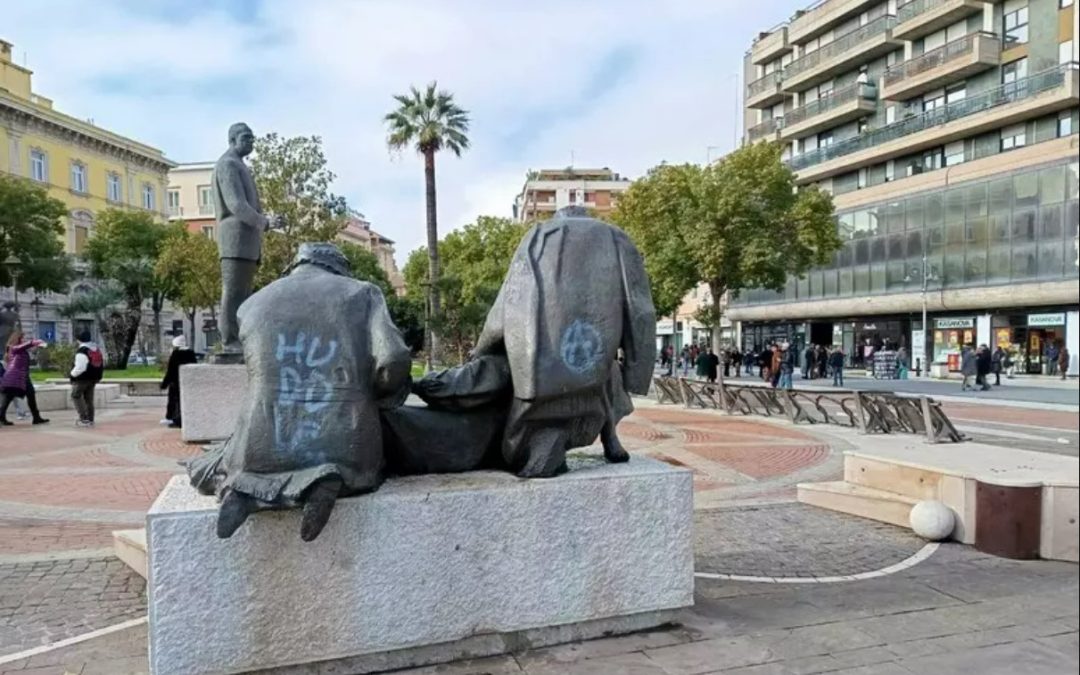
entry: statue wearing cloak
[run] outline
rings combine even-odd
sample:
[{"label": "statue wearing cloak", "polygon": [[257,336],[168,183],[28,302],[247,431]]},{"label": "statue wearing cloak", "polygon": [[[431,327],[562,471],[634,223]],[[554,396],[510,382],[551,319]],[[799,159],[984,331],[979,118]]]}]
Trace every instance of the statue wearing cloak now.
[{"label": "statue wearing cloak", "polygon": [[[346,259],[329,244],[304,245],[290,273],[251,296],[239,309],[239,334],[249,379],[249,391],[235,431],[222,448],[189,464],[193,484],[204,493],[216,493],[223,497],[218,536],[230,536],[252,510],[305,505],[304,539],[314,538],[328,517],[333,499],[375,490],[383,480],[384,457],[379,412],[379,402],[395,398],[397,404],[408,390],[410,354],[390,317],[381,291],[372,284],[349,278]],[[320,514],[308,517],[308,504],[316,486],[325,486]]]},{"label": "statue wearing cloak", "polygon": [[550,476],[560,471],[568,449],[590,445],[600,435],[608,461],[625,461],[628,456],[615,435],[615,424],[633,410],[628,393],[647,394],[655,359],[655,312],[642,258],[624,231],[587,216],[581,207],[567,207],[553,218],[534,227],[520,244],[475,349],[476,356],[506,354],[514,391],[502,446],[503,457],[512,470],[525,477]]}]

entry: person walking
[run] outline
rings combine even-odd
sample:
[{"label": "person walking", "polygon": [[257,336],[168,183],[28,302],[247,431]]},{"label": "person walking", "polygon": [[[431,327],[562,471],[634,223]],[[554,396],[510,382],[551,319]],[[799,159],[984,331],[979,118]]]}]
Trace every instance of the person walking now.
[{"label": "person walking", "polygon": [[771,349],[770,364],[770,383],[773,388],[777,388],[781,374],[782,353],[780,345],[774,344]]},{"label": "person walking", "polygon": [[32,425],[47,424],[49,420],[41,416],[37,406],[35,391],[29,373],[31,351],[45,345],[42,340],[34,339],[25,340],[21,330],[16,330],[9,337],[5,350],[5,358],[7,365],[3,377],[0,381],[0,426],[9,426],[13,424],[6,417],[7,408],[15,398],[25,398],[32,417]]},{"label": "person walking", "polygon": [[976,385],[983,391],[989,391],[991,388],[988,379],[992,366],[992,358],[989,348],[984,344],[979,346],[976,356]]},{"label": "person walking", "polygon": [[960,371],[963,378],[961,390],[966,391],[973,388],[972,384],[977,373],[974,349],[969,345],[963,347],[960,362],[961,367]]},{"label": "person walking", "polygon": [[789,390],[793,388],[793,374],[796,364],[796,356],[789,344],[785,343],[778,352],[780,361],[779,366],[780,373],[779,384],[779,388]]},{"label": "person walking", "polygon": [[[13,409],[14,407],[16,419],[21,420],[30,419],[30,414],[23,404],[21,398],[14,398],[12,404]],[[4,363],[5,361],[3,353],[0,353],[0,379],[1,381],[6,371]]]},{"label": "person walking", "polygon": [[181,428],[182,422],[180,399],[180,376],[179,371],[181,366],[197,363],[194,351],[190,349],[185,336],[182,334],[175,337],[172,341],[173,350],[169,358],[165,375],[161,383],[161,389],[167,390],[167,404],[165,417],[161,422],[171,428]]},{"label": "person walking", "polygon": [[822,379],[826,378],[828,374],[828,359],[829,355],[827,350],[824,345],[818,345],[817,350],[816,361],[818,365],[818,377]]},{"label": "person walking", "polygon": [[713,351],[710,346],[705,354],[699,355],[699,359],[705,363],[706,379],[711,383],[715,383],[718,375],[719,365],[720,361],[718,356]]},{"label": "person walking", "polygon": [[995,381],[994,386],[1001,386],[1001,373],[1004,367],[1007,356],[1001,345],[997,345],[991,357],[991,371],[995,377]]},{"label": "person walking", "polygon": [[86,427],[93,427],[95,422],[95,415],[94,396],[97,383],[102,379],[104,368],[104,361],[102,353],[96,344],[92,341],[92,337],[89,331],[83,331],[78,336],[78,344],[74,359],[73,367],[69,375],[72,389],[71,395],[79,418],[75,426]]},{"label": "person walking", "polygon": [[832,370],[833,385],[837,387],[844,387],[844,354],[841,347],[837,346],[829,356],[829,366]]},{"label": "person walking", "polygon": [[1005,350],[1002,361],[1002,365],[1005,370],[1007,379],[1014,379],[1016,364],[1013,354],[1010,350]]},{"label": "person walking", "polygon": [[900,347],[896,355],[897,379],[904,380],[908,379],[908,375],[910,368],[909,357],[906,348]]},{"label": "person walking", "polygon": [[802,369],[803,379],[810,380],[814,378],[816,366],[814,345],[812,344],[806,347],[803,356],[803,367]]},{"label": "person walking", "polygon": [[1067,347],[1063,345],[1059,352],[1057,364],[1061,380],[1066,380],[1070,362],[1070,353]]},{"label": "person walking", "polygon": [[707,379],[708,373],[708,365],[707,361],[704,357],[704,355],[700,355],[695,362],[695,372],[697,379],[703,380]]},{"label": "person walking", "polygon": [[1047,374],[1052,376],[1057,374],[1058,366],[1059,350],[1055,342],[1049,342],[1044,353],[1047,366]]}]

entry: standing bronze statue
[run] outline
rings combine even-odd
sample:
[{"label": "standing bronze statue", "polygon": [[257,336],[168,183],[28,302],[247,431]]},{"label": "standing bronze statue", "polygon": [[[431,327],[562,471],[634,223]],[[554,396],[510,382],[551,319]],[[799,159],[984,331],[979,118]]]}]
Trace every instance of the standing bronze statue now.
[{"label": "standing bronze statue", "polygon": [[245,123],[235,123],[228,130],[229,149],[216,162],[212,178],[213,199],[217,224],[217,236],[222,275],[222,309],[219,320],[222,348],[215,361],[221,363],[237,363],[242,361],[243,350],[239,340],[237,314],[239,307],[252,293],[255,276],[261,255],[263,233],[270,229],[270,221],[263,215],[257,190],[251,171],[244,161],[254,148],[254,133]]}]

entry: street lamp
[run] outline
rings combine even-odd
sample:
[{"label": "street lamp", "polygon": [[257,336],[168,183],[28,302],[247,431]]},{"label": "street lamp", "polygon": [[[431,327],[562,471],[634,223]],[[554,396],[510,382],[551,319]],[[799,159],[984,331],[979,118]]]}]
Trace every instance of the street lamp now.
[{"label": "street lamp", "polygon": [[14,309],[16,316],[16,323],[20,323],[19,313],[18,290],[18,280],[19,268],[22,264],[21,260],[12,253],[3,261],[4,266],[8,268],[12,281],[12,285],[14,300]]},{"label": "street lamp", "polygon": [[929,335],[927,313],[927,306],[928,300],[927,295],[929,282],[937,279],[928,268],[928,258],[924,252],[921,259],[921,269],[917,268],[913,268],[909,274],[904,277],[905,284],[912,282],[912,274],[919,274],[921,278],[922,331],[922,357],[927,361],[925,369],[922,370],[923,376],[929,372],[929,364],[928,353],[926,348],[928,335]]}]

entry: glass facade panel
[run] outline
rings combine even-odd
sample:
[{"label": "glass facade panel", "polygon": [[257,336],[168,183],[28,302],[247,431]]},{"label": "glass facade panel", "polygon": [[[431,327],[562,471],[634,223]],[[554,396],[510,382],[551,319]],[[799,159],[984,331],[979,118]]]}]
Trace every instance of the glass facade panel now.
[{"label": "glass facade panel", "polygon": [[837,226],[845,243],[828,267],[810,272],[807,280],[790,279],[783,293],[744,293],[734,304],[749,304],[920,291],[923,253],[933,276],[927,285],[930,290],[1004,284],[1016,281],[1074,279],[1080,276],[1075,245],[1080,223],[1080,163],[1073,160],[1033,169],[1017,171],[993,179],[964,183],[933,192],[836,215]]}]

